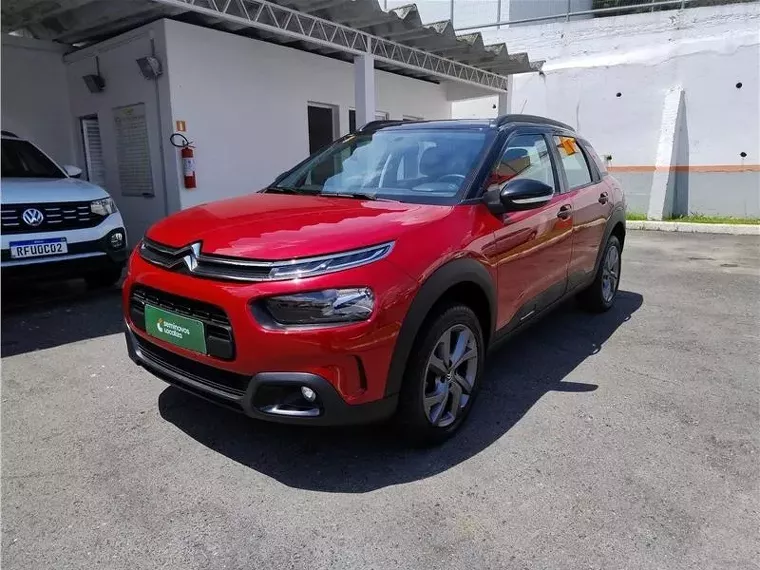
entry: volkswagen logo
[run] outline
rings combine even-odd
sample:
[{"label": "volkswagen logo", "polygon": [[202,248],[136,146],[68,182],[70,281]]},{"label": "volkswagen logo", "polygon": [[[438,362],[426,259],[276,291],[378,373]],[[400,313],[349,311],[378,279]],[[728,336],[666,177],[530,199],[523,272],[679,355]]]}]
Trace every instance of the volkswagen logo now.
[{"label": "volkswagen logo", "polygon": [[29,208],[23,212],[22,217],[23,220],[27,225],[35,227],[39,226],[43,221],[44,217],[41,211],[35,208]]}]

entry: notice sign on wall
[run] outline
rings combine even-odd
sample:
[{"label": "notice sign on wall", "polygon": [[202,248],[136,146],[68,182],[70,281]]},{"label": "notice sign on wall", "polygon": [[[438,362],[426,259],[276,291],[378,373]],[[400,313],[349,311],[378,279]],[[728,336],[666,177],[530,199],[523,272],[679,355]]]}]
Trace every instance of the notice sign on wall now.
[{"label": "notice sign on wall", "polygon": [[119,180],[122,194],[130,196],[153,196],[154,192],[145,104],[141,103],[135,105],[113,108]]}]

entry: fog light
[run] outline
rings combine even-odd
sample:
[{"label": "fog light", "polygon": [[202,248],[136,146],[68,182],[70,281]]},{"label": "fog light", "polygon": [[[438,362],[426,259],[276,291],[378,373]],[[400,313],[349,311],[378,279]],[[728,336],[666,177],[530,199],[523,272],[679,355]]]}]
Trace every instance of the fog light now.
[{"label": "fog light", "polygon": [[310,388],[306,386],[302,386],[301,389],[302,396],[309,402],[314,402],[316,399],[316,393]]},{"label": "fog light", "polygon": [[121,249],[124,245],[124,236],[123,232],[118,231],[111,234],[110,239],[110,244],[113,249]]}]

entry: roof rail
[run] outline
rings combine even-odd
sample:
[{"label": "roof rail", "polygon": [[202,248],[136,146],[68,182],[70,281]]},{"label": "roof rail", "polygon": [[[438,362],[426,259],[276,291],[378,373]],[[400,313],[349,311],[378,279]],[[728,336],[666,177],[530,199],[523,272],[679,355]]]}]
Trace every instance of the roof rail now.
[{"label": "roof rail", "polygon": [[497,117],[497,126],[502,126],[508,123],[524,123],[547,124],[563,128],[572,131],[576,130],[571,126],[561,122],[543,117],[533,115],[519,114],[508,114]]},{"label": "roof rail", "polygon": [[0,133],[3,136],[7,136],[17,138],[19,138],[16,134],[10,131],[6,130],[2,130]]},{"label": "roof rail", "polygon": [[420,122],[413,120],[409,119],[395,120],[389,120],[377,120],[369,122],[358,130],[360,132],[371,130],[375,130],[382,127],[399,125],[402,124],[416,122]]}]

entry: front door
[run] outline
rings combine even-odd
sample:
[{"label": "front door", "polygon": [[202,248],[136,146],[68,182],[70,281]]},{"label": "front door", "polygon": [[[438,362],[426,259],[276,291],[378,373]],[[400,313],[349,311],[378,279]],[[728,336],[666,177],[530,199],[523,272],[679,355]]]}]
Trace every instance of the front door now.
[{"label": "front door", "polygon": [[548,139],[542,133],[517,133],[510,138],[491,176],[491,180],[504,184],[512,179],[527,178],[536,179],[555,188],[555,196],[549,203],[535,209],[504,214],[494,233],[494,241],[489,249],[489,257],[497,269],[498,289],[497,329],[513,328],[562,296],[567,287],[567,273],[571,250],[572,210],[567,195],[562,194],[552,155],[548,146]]},{"label": "front door", "polygon": [[573,211],[573,230],[572,251],[568,273],[570,288],[588,281],[593,277],[598,253],[604,236],[607,221],[612,211],[612,189],[607,187],[607,183],[599,179],[592,167],[582,145],[575,138],[555,135],[553,140],[559,155],[561,164],[560,173],[564,174],[568,191],[567,197],[571,199]]}]

